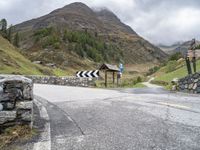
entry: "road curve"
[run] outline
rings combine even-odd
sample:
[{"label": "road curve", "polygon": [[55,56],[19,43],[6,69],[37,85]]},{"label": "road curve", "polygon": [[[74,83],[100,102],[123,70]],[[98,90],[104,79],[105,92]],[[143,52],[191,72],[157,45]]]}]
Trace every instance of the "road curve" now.
[{"label": "road curve", "polygon": [[167,150],[175,149],[179,150],[200,149],[200,96],[177,93],[171,93],[159,88],[128,89],[110,90],[74,87],[47,85],[42,85],[36,84],[34,87],[34,93],[36,97],[45,107],[50,118],[51,145],[51,149],[66,150],[70,149],[75,150],[81,150],[85,149],[89,150],[98,149],[103,150],[152,149],[169,149]]}]

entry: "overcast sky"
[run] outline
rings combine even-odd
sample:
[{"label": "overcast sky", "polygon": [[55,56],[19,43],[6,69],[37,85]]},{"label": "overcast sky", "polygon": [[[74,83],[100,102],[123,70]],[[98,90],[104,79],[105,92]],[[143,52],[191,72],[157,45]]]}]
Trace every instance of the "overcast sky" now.
[{"label": "overcast sky", "polygon": [[[193,38],[200,39],[200,0],[78,0],[84,3],[91,7],[106,7],[112,11],[124,22],[129,25],[140,35],[151,42],[155,44],[161,43],[164,44],[170,44],[179,41],[184,41],[189,40]],[[57,8],[62,7],[68,4],[77,1],[73,0],[0,0],[0,18],[6,18],[10,24],[15,24],[20,23],[27,20],[41,16],[46,14]]]}]

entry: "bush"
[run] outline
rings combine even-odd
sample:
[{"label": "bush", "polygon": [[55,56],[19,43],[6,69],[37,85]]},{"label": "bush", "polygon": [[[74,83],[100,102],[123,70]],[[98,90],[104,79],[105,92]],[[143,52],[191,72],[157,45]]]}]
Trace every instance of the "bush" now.
[{"label": "bush", "polygon": [[138,84],[139,83],[142,82],[142,78],[140,76],[136,78],[138,79],[136,80]]},{"label": "bush", "polygon": [[161,68],[159,66],[155,66],[155,67],[149,69],[148,73],[146,75],[148,76],[153,74],[159,70]]},{"label": "bush", "polygon": [[48,36],[49,34],[50,36],[53,30],[53,29],[54,28],[51,27],[47,28],[41,29],[35,32],[34,35],[36,38],[36,39]]},{"label": "bush", "polygon": [[53,43],[55,44],[53,45],[55,49],[59,49],[60,47],[60,43],[59,42],[55,42],[57,43]]},{"label": "bush", "polygon": [[176,53],[170,56],[169,61],[173,61],[176,60],[176,61],[180,59],[181,57],[182,59],[182,54],[179,52]]},{"label": "bush", "polygon": [[46,48],[48,46],[54,46],[54,48],[59,48],[60,46],[60,41],[58,37],[56,36],[48,36],[45,40],[45,42],[43,44],[43,48]]}]

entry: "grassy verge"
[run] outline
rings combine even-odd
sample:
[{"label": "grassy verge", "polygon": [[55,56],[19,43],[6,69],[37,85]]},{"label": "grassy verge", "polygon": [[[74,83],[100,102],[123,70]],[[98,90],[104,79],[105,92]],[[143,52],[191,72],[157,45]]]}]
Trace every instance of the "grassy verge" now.
[{"label": "grassy verge", "polygon": [[0,36],[0,73],[3,74],[10,74],[29,75],[51,75],[62,76],[67,75],[71,73],[71,70],[62,70],[58,68],[55,69],[51,68],[36,64],[34,64],[29,60],[24,57],[19,51],[20,50],[16,48],[5,39],[4,38]]},{"label": "grassy verge", "polygon": [[133,88],[145,88],[146,86],[145,85],[141,83],[136,83],[138,84],[133,85]]},{"label": "grassy verge", "polygon": [[26,126],[22,126],[16,125],[18,126],[8,128],[2,133],[0,135],[0,149],[4,149],[9,147],[13,143],[17,141],[23,141],[31,139],[33,136],[37,134],[35,130],[31,130],[30,127],[25,125]]},{"label": "grassy verge", "polygon": [[[121,79],[120,79],[118,87],[121,88],[141,88],[146,87],[146,86],[142,84],[143,78],[138,76],[139,77],[131,77],[133,78],[128,77],[124,77]],[[105,88],[105,82],[102,78],[102,80],[97,80],[95,83],[96,87],[99,88]],[[110,77],[108,80],[109,82],[107,84],[107,88],[115,88],[117,87],[116,80],[114,86],[112,82],[111,83],[112,79]]]},{"label": "grassy verge", "polygon": [[[170,84],[173,79],[176,78],[180,78],[184,77],[188,75],[187,70],[185,63],[185,62],[183,59],[181,62],[177,62],[175,66],[172,66],[175,68],[171,71],[169,71],[168,68],[170,68],[169,64],[163,67],[157,72],[153,75],[155,75],[155,80],[153,82],[157,83],[155,84],[161,83],[165,83],[162,85],[166,86],[166,84]],[[200,60],[198,60],[197,63],[197,71],[200,71]]]}]

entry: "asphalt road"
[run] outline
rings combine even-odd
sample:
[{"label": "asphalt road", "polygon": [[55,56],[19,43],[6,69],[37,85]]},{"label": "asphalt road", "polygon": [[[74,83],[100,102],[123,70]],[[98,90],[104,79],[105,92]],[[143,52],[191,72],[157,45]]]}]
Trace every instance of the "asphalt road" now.
[{"label": "asphalt road", "polygon": [[[46,108],[46,111],[41,108],[43,116],[50,123],[45,125],[46,127],[45,134],[41,135],[41,140],[34,149],[70,150],[152,150],[200,150],[200,97],[198,96],[178,93],[171,93],[157,87],[138,89],[127,89],[109,90],[85,88],[47,85],[41,85],[37,84],[34,88],[34,93],[38,102]],[[45,142],[41,141],[46,138]]]}]

